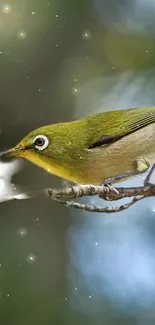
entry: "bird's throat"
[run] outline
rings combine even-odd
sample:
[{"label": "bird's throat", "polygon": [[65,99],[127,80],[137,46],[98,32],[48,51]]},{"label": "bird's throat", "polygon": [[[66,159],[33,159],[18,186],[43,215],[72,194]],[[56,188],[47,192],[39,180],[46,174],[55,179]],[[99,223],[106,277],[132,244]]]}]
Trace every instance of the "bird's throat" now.
[{"label": "bird's throat", "polygon": [[73,182],[76,183],[76,181],[74,173],[71,173],[71,172],[66,166],[57,164],[56,161],[45,157],[40,156],[40,155],[30,151],[31,150],[27,150],[27,151],[22,152],[20,156],[26,159],[36,165],[47,171],[47,172]]}]

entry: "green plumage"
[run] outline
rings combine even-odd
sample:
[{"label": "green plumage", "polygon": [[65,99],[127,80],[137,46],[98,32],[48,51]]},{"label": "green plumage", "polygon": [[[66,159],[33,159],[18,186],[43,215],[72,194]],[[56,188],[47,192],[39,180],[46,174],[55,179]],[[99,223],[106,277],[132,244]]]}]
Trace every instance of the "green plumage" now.
[{"label": "green plumage", "polygon": [[122,137],[154,122],[155,122],[155,107],[149,107],[147,108],[141,108],[131,109],[112,111],[100,113],[77,120],[72,122],[60,123],[44,126],[31,132],[30,134],[26,136],[25,141],[29,141],[38,134],[43,134],[47,136],[51,139],[50,147],[45,150],[44,153],[49,154],[50,149],[56,145],[54,139],[56,139],[59,144],[59,148],[56,150],[62,149],[69,145],[72,139],[72,147],[75,147],[75,152],[77,152],[77,149],[82,147],[87,149],[105,135],[112,136],[117,140],[117,136]]}]

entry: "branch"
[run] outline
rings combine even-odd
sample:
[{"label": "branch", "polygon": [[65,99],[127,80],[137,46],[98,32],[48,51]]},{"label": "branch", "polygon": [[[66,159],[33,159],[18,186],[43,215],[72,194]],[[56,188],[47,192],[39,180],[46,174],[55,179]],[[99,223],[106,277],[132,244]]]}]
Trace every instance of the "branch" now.
[{"label": "branch", "polygon": [[[155,196],[155,186],[129,187],[113,188],[105,186],[82,185],[78,185],[70,188],[67,188],[63,190],[54,190],[50,189],[46,190],[47,195],[51,198],[68,207],[73,207],[77,209],[85,210],[91,212],[104,212],[106,213],[119,212],[129,208],[131,206],[137,202],[147,197]],[[97,195],[102,198],[109,201],[114,201],[122,199],[128,197],[133,197],[133,199],[128,203],[115,207],[109,207],[95,206],[87,204],[83,204],[72,201],[63,201],[62,198],[78,198],[86,196],[94,196]]]},{"label": "branch", "polygon": [[59,199],[55,199],[55,200],[64,205],[68,207],[72,207],[78,209],[87,211],[91,212],[106,213],[119,212],[127,209],[135,203],[140,200],[144,198],[142,197],[134,197],[130,202],[116,207],[108,207],[96,206],[87,204],[83,204],[77,203],[73,201],[64,201]]},{"label": "branch", "polygon": [[47,189],[45,190],[48,196],[53,199],[64,198],[68,197],[69,198],[78,198],[86,196],[93,196],[97,195],[104,199],[112,200],[118,200],[127,197],[141,196],[146,197],[155,196],[155,186],[149,185],[151,186],[131,187],[117,187],[113,188],[102,185],[101,186],[87,185],[75,185],[77,186],[68,187],[64,189],[57,189],[59,190],[51,189]]},{"label": "branch", "polygon": [[[29,192],[25,193],[21,193],[14,195],[13,199],[21,200],[26,199],[37,197],[45,196],[57,201],[62,204],[68,207],[74,207],[74,208],[88,211],[93,212],[102,212],[109,213],[122,211],[128,208],[137,202],[145,198],[155,196],[155,186],[149,185],[151,186],[131,187],[118,187],[114,188],[110,186],[108,187],[104,185],[100,186],[86,185],[75,185],[77,186],[68,187],[64,189],[47,189],[36,191]],[[85,196],[98,196],[103,199],[109,201],[116,201],[125,198],[130,197],[134,198],[128,203],[118,206],[114,207],[95,206],[87,204],[83,204],[72,201],[66,201],[61,199],[69,198],[72,199],[84,197]]]},{"label": "branch", "polygon": [[[70,187],[63,189],[47,189],[36,192],[31,192],[24,194],[26,198],[30,198],[42,195],[48,196],[49,197],[68,207],[74,207],[74,208],[88,211],[93,212],[104,212],[106,213],[119,212],[129,208],[131,206],[137,202],[145,198],[155,196],[155,185],[150,184],[151,177],[153,173],[155,166],[153,166],[150,172],[146,178],[144,182],[144,186],[136,187],[115,187],[115,188],[110,185],[105,184],[100,186],[88,185],[78,185]],[[125,198],[133,197],[131,201],[125,204],[119,206],[113,207],[109,207],[95,206],[87,204],[83,204],[72,201],[66,201],[61,199],[68,198],[72,199],[84,197],[85,196],[98,196],[102,199],[110,201],[116,201]],[[23,194],[19,194],[14,197],[16,199],[23,199]]]}]

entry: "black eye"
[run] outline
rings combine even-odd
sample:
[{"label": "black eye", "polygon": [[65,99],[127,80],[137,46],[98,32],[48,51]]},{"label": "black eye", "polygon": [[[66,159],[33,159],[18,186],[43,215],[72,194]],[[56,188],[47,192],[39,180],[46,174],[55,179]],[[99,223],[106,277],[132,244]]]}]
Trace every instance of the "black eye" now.
[{"label": "black eye", "polygon": [[39,137],[35,140],[34,144],[38,146],[43,146],[45,143],[45,139],[41,137]]},{"label": "black eye", "polygon": [[44,135],[39,135],[37,136],[36,136],[34,140],[33,141],[33,142],[35,149],[42,151],[47,148],[48,144],[49,146],[49,141],[47,137]]}]

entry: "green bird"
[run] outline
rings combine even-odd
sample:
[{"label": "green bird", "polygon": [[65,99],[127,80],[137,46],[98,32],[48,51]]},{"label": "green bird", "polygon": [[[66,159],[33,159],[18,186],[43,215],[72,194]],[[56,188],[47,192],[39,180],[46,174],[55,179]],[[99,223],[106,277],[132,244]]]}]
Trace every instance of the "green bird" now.
[{"label": "green bird", "polygon": [[70,181],[80,184],[92,184],[97,185],[110,178],[124,174],[129,177],[142,172],[146,171],[149,167],[155,163],[155,107],[138,108],[122,110],[110,111],[93,115],[77,120],[69,122],[53,124],[47,126],[43,126],[34,130],[23,138],[16,146],[2,153],[0,157],[14,156],[15,157],[23,157],[51,173]]}]

